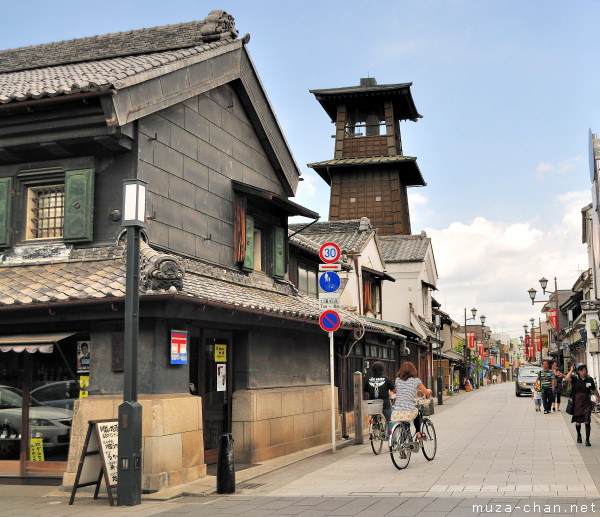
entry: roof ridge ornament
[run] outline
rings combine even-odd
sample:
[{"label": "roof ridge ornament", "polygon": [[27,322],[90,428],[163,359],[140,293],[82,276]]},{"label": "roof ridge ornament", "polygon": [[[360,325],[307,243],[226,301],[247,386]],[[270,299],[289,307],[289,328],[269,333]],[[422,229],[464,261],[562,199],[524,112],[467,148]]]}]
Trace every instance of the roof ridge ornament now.
[{"label": "roof ridge ornament", "polygon": [[201,27],[200,31],[203,41],[211,41],[230,37],[237,38],[238,32],[235,28],[234,18],[223,10],[212,10],[204,20],[205,24]]}]

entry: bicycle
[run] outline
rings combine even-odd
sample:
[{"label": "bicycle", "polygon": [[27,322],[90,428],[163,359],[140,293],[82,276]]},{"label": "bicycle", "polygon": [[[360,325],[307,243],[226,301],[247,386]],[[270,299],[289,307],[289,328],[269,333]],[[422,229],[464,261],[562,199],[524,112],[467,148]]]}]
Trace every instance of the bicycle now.
[{"label": "bicycle", "polygon": [[382,450],[384,442],[387,442],[388,438],[388,430],[387,421],[382,413],[383,407],[383,400],[374,399],[363,401],[363,412],[369,415],[369,437],[372,449],[375,455],[378,455]]},{"label": "bicycle", "polygon": [[403,421],[395,422],[390,434],[389,443],[390,456],[395,467],[400,470],[404,469],[408,466],[412,452],[418,452],[422,450],[424,457],[429,461],[434,459],[437,449],[437,439],[434,425],[430,419],[428,418],[433,411],[432,404],[425,405],[418,401],[417,406],[421,420],[421,440],[417,436],[417,431],[412,436],[410,429],[411,422],[407,422]]}]

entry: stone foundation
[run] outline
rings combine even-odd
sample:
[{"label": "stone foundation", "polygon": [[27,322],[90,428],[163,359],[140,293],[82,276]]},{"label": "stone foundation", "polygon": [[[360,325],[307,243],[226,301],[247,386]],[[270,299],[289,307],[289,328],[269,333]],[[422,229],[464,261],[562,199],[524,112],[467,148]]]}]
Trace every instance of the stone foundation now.
[{"label": "stone foundation", "polygon": [[[202,398],[184,394],[162,394],[158,395],[140,395],[138,402],[142,405],[142,460],[143,464],[142,477],[142,489],[157,490],[173,485],[190,482],[206,475],[206,466],[203,461],[204,451],[202,424]],[[122,396],[91,396],[75,401],[70,448],[67,469],[63,477],[63,487],[73,487],[88,427],[88,420],[118,419],[118,408],[122,401]]]},{"label": "stone foundation", "polygon": [[[255,463],[323,444],[331,441],[331,393],[329,385],[303,387],[248,390],[237,390],[233,393],[232,412],[232,434],[234,439],[235,461],[241,463]],[[336,413],[336,423],[340,419]],[[337,405],[337,392],[335,399]]]}]

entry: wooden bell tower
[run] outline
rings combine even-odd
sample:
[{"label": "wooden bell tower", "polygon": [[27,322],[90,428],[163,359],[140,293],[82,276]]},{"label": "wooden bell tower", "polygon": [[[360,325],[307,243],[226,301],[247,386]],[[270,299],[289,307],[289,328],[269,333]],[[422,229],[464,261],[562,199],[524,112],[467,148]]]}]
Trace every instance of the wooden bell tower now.
[{"label": "wooden bell tower", "polygon": [[404,156],[402,146],[400,127],[400,120],[416,120],[421,117],[414,104],[410,89],[412,83],[377,85],[375,78],[362,78],[359,86],[311,91],[336,125],[334,159],[326,161],[309,164],[331,187],[329,219],[333,221],[368,217],[380,235],[410,235],[411,231],[407,194],[407,187],[426,185],[414,157]]}]

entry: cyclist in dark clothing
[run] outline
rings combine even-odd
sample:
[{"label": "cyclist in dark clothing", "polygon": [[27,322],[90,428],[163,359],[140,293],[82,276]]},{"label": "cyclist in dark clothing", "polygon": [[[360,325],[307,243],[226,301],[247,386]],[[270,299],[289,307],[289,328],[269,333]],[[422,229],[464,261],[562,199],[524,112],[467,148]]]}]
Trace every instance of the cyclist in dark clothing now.
[{"label": "cyclist in dark clothing", "polygon": [[554,396],[552,391],[553,385],[554,374],[549,368],[549,360],[544,360],[542,364],[544,369],[538,373],[538,378],[540,382],[543,406],[544,406],[544,414],[548,414],[551,410],[551,406],[554,399]]},{"label": "cyclist in dark clothing", "polygon": [[383,412],[389,427],[391,418],[392,408],[390,401],[390,393],[396,393],[396,388],[394,382],[383,374],[384,366],[382,362],[376,361],[372,366],[372,375],[365,380],[363,392],[368,393],[369,399],[383,399]]}]

